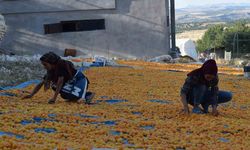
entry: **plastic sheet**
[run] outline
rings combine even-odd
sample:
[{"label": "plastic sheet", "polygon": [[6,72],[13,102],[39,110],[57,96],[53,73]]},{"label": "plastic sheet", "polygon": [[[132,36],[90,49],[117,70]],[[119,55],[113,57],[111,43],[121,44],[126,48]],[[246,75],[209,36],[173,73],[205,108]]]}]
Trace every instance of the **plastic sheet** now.
[{"label": "plastic sheet", "polygon": [[24,136],[22,135],[15,134],[10,132],[6,132],[0,131],[0,136],[11,136],[12,137],[13,136],[17,138],[18,139],[24,139]]},{"label": "plastic sheet", "polygon": [[140,128],[144,129],[145,130],[151,130],[155,128],[154,126],[150,125],[148,126],[141,126]]},{"label": "plastic sheet", "polygon": [[96,102],[104,102],[110,104],[115,104],[124,102],[128,102],[128,100],[120,100],[116,99],[112,99],[110,100],[99,100]]},{"label": "plastic sheet", "polygon": [[110,134],[114,136],[118,136],[122,134],[121,133],[120,131],[116,131],[112,130],[111,129]]},{"label": "plastic sheet", "polygon": [[111,126],[115,126],[116,125],[116,121],[105,121],[101,122],[92,122],[89,124],[103,125]]},{"label": "plastic sheet", "polygon": [[33,84],[37,84],[41,82],[40,80],[29,80],[31,81],[27,81],[16,86],[9,86],[2,88],[4,87],[0,87],[1,90],[8,90],[21,89],[25,88]]},{"label": "plastic sheet", "polygon": [[57,130],[53,128],[36,128],[33,130],[37,133],[55,133]]},{"label": "plastic sheet", "polygon": [[166,100],[158,100],[154,99],[152,100],[148,100],[148,102],[158,103],[163,104],[171,104],[173,102]]}]

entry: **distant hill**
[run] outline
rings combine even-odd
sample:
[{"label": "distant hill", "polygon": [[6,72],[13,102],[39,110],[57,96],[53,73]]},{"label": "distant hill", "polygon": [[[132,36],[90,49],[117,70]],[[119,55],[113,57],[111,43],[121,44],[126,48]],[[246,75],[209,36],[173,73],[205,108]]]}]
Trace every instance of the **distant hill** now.
[{"label": "distant hill", "polygon": [[245,19],[250,20],[250,3],[244,3],[240,4],[218,4],[214,5],[198,6],[190,6],[185,8],[177,9],[176,10],[176,22],[177,24],[184,23],[190,23],[209,22],[232,22],[241,19]]}]

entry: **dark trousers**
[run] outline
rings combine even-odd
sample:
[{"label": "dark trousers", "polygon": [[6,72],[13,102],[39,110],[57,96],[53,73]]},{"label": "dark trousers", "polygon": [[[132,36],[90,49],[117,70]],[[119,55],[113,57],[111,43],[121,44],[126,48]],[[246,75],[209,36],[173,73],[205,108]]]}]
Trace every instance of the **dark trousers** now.
[{"label": "dark trousers", "polygon": [[[187,100],[189,104],[196,106],[200,105],[200,103],[203,107],[207,108],[214,103],[214,99],[217,97],[217,104],[225,103],[231,100],[232,98],[232,94],[231,92],[223,91],[218,91],[218,94],[216,95],[213,94],[211,90],[204,85],[199,85],[201,86],[195,86],[188,94]],[[214,97],[215,95],[216,97]]]}]

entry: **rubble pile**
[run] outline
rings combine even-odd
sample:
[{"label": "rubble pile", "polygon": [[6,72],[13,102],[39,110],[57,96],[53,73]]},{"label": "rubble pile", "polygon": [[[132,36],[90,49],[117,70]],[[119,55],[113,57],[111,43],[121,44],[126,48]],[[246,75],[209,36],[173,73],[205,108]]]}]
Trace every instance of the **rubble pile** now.
[{"label": "rubble pile", "polygon": [[1,73],[0,80],[0,87],[11,86],[19,84],[23,82],[35,79],[41,79],[45,73],[45,71],[40,63],[39,59],[39,56],[27,57],[29,56],[12,56],[0,55],[0,75]]}]

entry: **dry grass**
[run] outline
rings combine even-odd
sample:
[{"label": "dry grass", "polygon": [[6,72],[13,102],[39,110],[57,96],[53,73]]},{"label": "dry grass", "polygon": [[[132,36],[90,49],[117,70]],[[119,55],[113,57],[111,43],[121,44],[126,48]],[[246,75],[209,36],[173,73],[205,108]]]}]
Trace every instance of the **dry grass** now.
[{"label": "dry grass", "polygon": [[178,39],[190,39],[194,41],[198,41],[197,40],[202,38],[202,37],[205,33],[207,30],[194,30],[190,31],[186,31],[182,33],[177,34],[176,37]]}]

